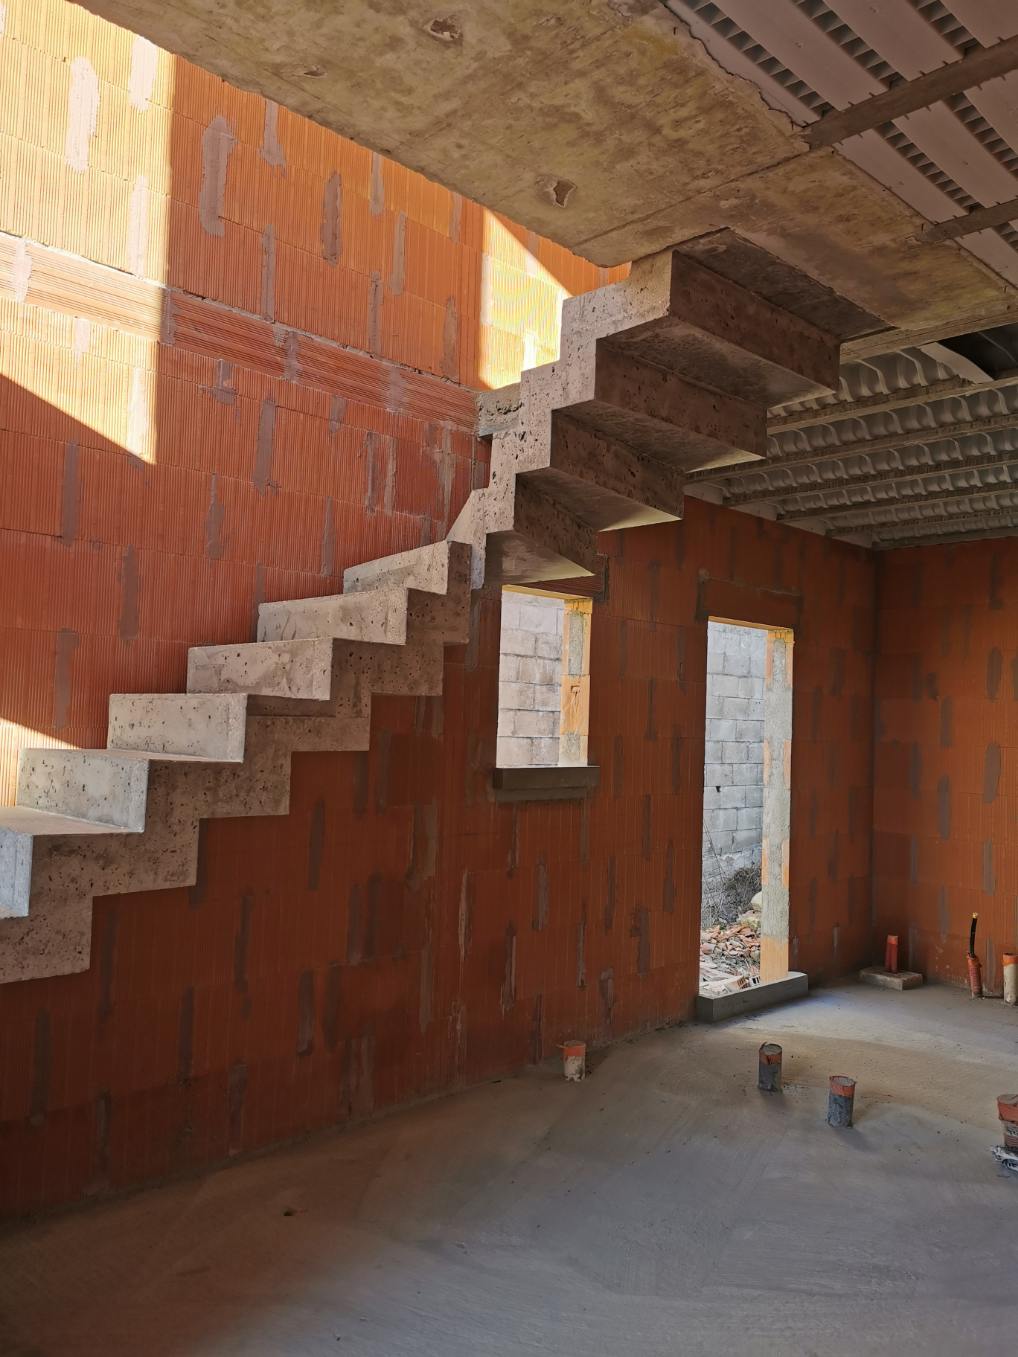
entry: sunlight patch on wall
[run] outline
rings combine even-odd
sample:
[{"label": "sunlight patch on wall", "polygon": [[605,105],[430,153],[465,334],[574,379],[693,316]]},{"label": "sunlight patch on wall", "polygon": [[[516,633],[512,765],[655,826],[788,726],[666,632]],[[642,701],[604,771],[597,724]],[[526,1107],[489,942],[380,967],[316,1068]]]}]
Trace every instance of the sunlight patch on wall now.
[{"label": "sunlight patch on wall", "polygon": [[483,251],[481,263],[481,289],[479,379],[486,388],[496,388],[519,381],[521,371],[555,360],[558,356],[562,301],[572,294],[541,260],[542,249],[555,250],[533,234],[486,210],[484,214]]}]

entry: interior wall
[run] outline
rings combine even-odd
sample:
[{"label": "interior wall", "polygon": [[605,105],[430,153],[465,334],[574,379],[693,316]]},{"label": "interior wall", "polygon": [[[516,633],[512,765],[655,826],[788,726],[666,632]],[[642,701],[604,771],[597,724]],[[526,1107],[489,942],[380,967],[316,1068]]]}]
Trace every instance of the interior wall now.
[{"label": "interior wall", "polygon": [[998,994],[1002,988],[1000,955],[1018,943],[1018,540],[1011,539],[897,551],[880,556],[878,581],[879,655],[876,671],[876,739],[874,813],[874,911],[876,944],[889,932],[899,933],[901,963],[939,980],[964,983],[971,913],[979,913],[978,949],[986,988]]},{"label": "interior wall", "polygon": [[443,537],[470,490],[486,481],[487,447],[473,438],[475,390],[517,380],[521,369],[556,357],[561,298],[617,277],[304,119],[239,90],[62,0],[6,0],[0,28],[0,205],[0,655],[0,805],[14,800],[17,753],[22,746],[105,744],[107,693],[182,688],[187,646],[249,639],[258,602],[336,592],[346,565]]},{"label": "interior wall", "polygon": [[448,651],[443,698],[377,700],[370,753],[297,756],[288,818],[208,822],[203,831],[199,884],[192,889],[101,899],[95,909],[91,971],[0,988],[0,1142],[5,1209],[20,1211],[153,1179],[492,1076],[552,1055],[566,1037],[600,1042],[689,1015],[697,991],[707,619],[712,614],[795,627],[793,794],[790,887],[791,962],[819,981],[853,969],[869,947],[872,557],[855,548],[691,500],[685,521],[603,536],[608,585],[592,616],[590,748],[601,782],[590,801],[499,805],[488,790],[498,727],[499,590],[478,598],[472,644]]}]

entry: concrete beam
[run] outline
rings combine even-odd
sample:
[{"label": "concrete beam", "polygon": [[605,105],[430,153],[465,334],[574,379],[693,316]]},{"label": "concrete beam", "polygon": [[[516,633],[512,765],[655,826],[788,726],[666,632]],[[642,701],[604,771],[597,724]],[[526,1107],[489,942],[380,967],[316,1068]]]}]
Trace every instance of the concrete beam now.
[{"label": "concrete beam", "polygon": [[913,79],[901,82],[883,93],[824,116],[805,130],[805,138],[812,149],[831,147],[847,139],[1018,69],[1018,37],[1013,37],[987,48],[977,48],[959,59]]},{"label": "concrete beam", "polygon": [[1018,371],[1003,374],[996,378],[980,381],[955,378],[853,401],[840,402],[769,419],[767,427],[771,436],[804,428],[820,426],[929,403],[958,396],[963,397],[1006,388],[1018,384]]},{"label": "concrete beam", "polygon": [[1010,223],[1018,219],[1018,198],[1013,198],[1005,202],[991,206],[972,209],[962,216],[942,222],[930,224],[923,229],[922,239],[929,243],[962,238],[966,235]]},{"label": "concrete beam", "polygon": [[[830,481],[796,485],[775,490],[775,497],[785,501],[797,501],[816,495],[847,493],[856,490],[964,473],[991,470],[1011,464],[1018,454],[1013,450],[1000,450],[988,455],[941,464],[894,468],[881,472],[858,476],[852,475]],[[782,518],[791,519],[796,517],[798,511],[794,510]]]},{"label": "concrete beam", "polygon": [[[946,426],[942,429],[917,431],[913,433],[868,440],[859,440],[854,443],[809,450],[781,456],[770,456],[762,463],[742,470],[769,473],[799,466],[860,456],[867,457],[880,453],[913,446],[933,447],[954,442],[963,437],[1018,428],[1018,414],[1007,414]],[[774,499],[776,492],[769,489],[759,492],[726,495],[724,502],[729,508]],[[697,482],[728,482],[738,477],[739,469],[720,468],[716,471],[701,471],[690,476]]]},{"label": "concrete beam", "polygon": [[903,521],[845,527],[840,531],[857,533],[870,536],[874,545],[898,545],[939,542],[963,533],[1002,536],[1012,535],[1015,528],[1015,509],[1008,508],[1001,510],[984,510],[966,514],[942,514]]},{"label": "concrete beam", "polygon": [[[790,512],[778,512],[778,522],[796,522],[811,519],[831,519],[873,512],[887,512],[896,513],[902,510],[933,504],[967,499],[977,496],[1011,491],[1018,494],[1018,481],[1011,485],[973,485],[920,494],[915,496],[881,501],[860,501],[850,504],[829,505],[810,510],[797,510]],[[1013,453],[1010,461],[1001,464],[1008,469],[1018,473],[1018,464]],[[865,527],[872,525],[870,520],[854,526]],[[893,516],[889,521],[896,522]]]}]

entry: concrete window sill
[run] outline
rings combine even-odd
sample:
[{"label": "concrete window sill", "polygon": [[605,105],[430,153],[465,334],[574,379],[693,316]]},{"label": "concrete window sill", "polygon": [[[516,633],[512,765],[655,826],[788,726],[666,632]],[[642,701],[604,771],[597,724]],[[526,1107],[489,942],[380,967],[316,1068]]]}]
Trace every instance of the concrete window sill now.
[{"label": "concrete window sill", "polygon": [[551,766],[496,768],[492,770],[492,785],[496,801],[510,802],[584,799],[599,783],[599,767],[595,765],[578,766]]}]

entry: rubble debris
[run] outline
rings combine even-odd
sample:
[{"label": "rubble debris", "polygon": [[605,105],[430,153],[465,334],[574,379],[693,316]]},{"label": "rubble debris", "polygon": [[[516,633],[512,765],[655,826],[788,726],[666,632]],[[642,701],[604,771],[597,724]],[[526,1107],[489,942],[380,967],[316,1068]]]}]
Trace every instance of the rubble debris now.
[{"label": "rubble debris", "polygon": [[701,930],[700,959],[700,993],[707,997],[717,997],[756,985],[760,980],[760,912],[756,909],[750,909],[731,924],[722,924]]}]

